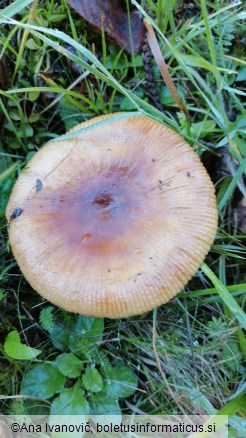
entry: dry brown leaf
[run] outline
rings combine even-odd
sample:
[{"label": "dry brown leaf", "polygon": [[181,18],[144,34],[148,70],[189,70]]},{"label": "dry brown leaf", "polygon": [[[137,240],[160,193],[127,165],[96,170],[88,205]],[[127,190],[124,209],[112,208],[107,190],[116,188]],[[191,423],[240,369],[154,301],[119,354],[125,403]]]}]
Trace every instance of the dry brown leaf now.
[{"label": "dry brown leaf", "polygon": [[188,112],[179,96],[177,89],[170,75],[166,64],[164,59],[153,28],[151,24],[148,20],[144,19],[144,23],[147,29],[147,39],[152,52],[161,74],[163,79],[171,94],[180,109],[186,116],[190,121],[190,117]]},{"label": "dry brown leaf", "polygon": [[[121,47],[122,47],[129,53],[131,53],[131,46],[129,29],[128,16],[126,9],[125,9],[121,0],[68,0],[68,4],[81,16],[98,31],[101,32],[103,28],[107,38],[116,43]],[[143,23],[136,9],[131,11],[130,16],[132,39],[133,49],[134,53],[138,53],[143,45],[145,30]]]}]

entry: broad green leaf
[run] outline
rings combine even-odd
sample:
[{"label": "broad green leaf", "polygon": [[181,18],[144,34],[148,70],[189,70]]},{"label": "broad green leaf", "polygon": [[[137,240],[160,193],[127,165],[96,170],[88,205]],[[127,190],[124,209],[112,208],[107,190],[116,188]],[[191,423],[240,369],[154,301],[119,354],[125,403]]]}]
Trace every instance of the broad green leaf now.
[{"label": "broad green leaf", "polygon": [[92,400],[90,400],[91,411],[90,412],[91,415],[114,415],[112,416],[118,415],[116,416],[121,415],[121,410],[119,406],[118,400],[113,399],[110,399],[104,395],[103,397],[98,396],[94,396]]},{"label": "broad green leaf", "polygon": [[167,87],[163,86],[161,90],[160,100],[163,105],[172,105],[174,103],[174,99],[171,94]]},{"label": "broad green leaf", "polygon": [[19,134],[21,138],[28,137],[33,137],[33,131],[34,133],[32,126],[26,124],[24,129],[22,133],[21,131]]},{"label": "broad green leaf", "polygon": [[37,100],[40,94],[38,91],[30,91],[28,96],[30,101],[33,102]]},{"label": "broad green leaf", "polygon": [[[124,97],[123,97],[120,103],[120,109],[124,111],[130,111],[134,110],[135,106],[133,102],[129,100],[130,99],[126,96]],[[135,95],[139,96],[141,98],[145,97],[144,96],[144,94],[142,90],[137,90],[135,93]]]},{"label": "broad green leaf", "polygon": [[103,388],[103,382],[102,378],[100,374],[96,368],[88,367],[87,367],[84,374],[83,374],[82,378],[85,389],[92,392],[100,392]]},{"label": "broad green leaf", "polygon": [[40,117],[38,113],[31,113],[28,119],[29,123],[34,123],[38,121]]},{"label": "broad green leaf", "polygon": [[214,132],[216,125],[213,120],[205,120],[201,122],[193,123],[191,126],[191,132],[193,137],[196,138],[203,138],[209,133]]},{"label": "broad green leaf", "polygon": [[[48,416],[50,413],[50,406],[47,402],[46,400],[41,401],[40,399],[38,400],[35,398],[26,397],[24,403],[22,401],[23,405],[23,415],[29,415],[27,416],[35,415],[40,416],[38,415]],[[19,407],[18,405],[16,412],[18,412],[18,415],[22,414],[20,413],[22,412],[18,411]],[[28,438],[33,438],[35,437],[29,436]],[[39,438],[45,438],[47,437],[40,437]],[[39,437],[37,437],[34,438],[38,438]]]},{"label": "broad green leaf", "polygon": [[19,334],[16,329],[8,334],[5,340],[4,346],[4,350],[6,354],[10,357],[14,359],[25,360],[31,360],[35,358],[37,356],[42,353],[42,350],[40,350],[33,348],[21,343]]},{"label": "broad green leaf", "polygon": [[76,111],[75,110],[74,106],[72,105],[64,99],[62,99],[59,103],[59,115],[61,118],[64,124],[66,131],[68,131],[78,124],[82,122],[81,114]]},{"label": "broad green leaf", "polygon": [[78,316],[73,330],[69,342],[69,347],[71,351],[78,350],[77,352],[86,353],[88,348],[95,345],[102,339],[104,327],[104,320],[102,319],[83,316]]},{"label": "broad green leaf", "polygon": [[118,366],[114,368],[110,367],[104,367],[103,372],[106,378],[106,391],[109,398],[114,399],[127,397],[133,394],[137,387],[137,380],[130,370],[130,369],[124,366]]},{"label": "broad green leaf", "polygon": [[238,343],[233,340],[228,340],[226,344],[223,345],[223,356],[227,367],[233,371],[236,372],[238,369],[239,363],[241,363],[242,359],[242,355],[239,349],[238,344]]},{"label": "broad green leaf", "polygon": [[62,390],[65,382],[65,377],[60,373],[55,364],[44,363],[33,368],[23,377],[22,384],[21,393],[25,394],[42,399],[46,399],[51,397],[57,392]]},{"label": "broad green leaf", "polygon": [[34,39],[32,38],[30,38],[26,41],[25,46],[25,47],[29,48],[31,50],[37,50],[39,47],[36,43]]},{"label": "broad green leaf", "polygon": [[245,81],[246,79],[246,67],[243,67],[239,69],[236,79],[236,81]]},{"label": "broad green leaf", "polygon": [[58,350],[64,351],[68,350],[68,349],[70,334],[66,326],[58,322],[56,322],[50,333],[52,342],[55,348],[60,349]]},{"label": "broad green leaf", "polygon": [[236,397],[226,402],[226,404],[216,413],[219,415],[226,415],[231,416],[237,412],[242,410],[244,406],[244,410],[246,410],[246,392],[242,393],[244,394],[240,394]]},{"label": "broad green leaf", "polygon": [[[246,406],[246,392],[238,395],[232,399],[226,402],[226,404],[217,412],[217,416],[228,415],[229,417],[229,425],[234,429],[234,433],[230,434],[230,436],[241,437],[245,437],[246,420],[245,422]],[[240,412],[240,416],[235,414],[236,412]]]},{"label": "broad green leaf", "polygon": [[216,410],[213,406],[209,399],[197,389],[195,388],[191,388],[187,387],[186,390],[186,396],[195,409],[204,411],[205,412],[209,415],[215,415],[217,411]]},{"label": "broad green leaf", "polygon": [[57,366],[58,369],[61,373],[62,374],[67,377],[74,378],[78,377],[80,375],[83,368],[83,363],[77,356],[72,353],[63,353],[56,358]]},{"label": "broad green leaf", "polygon": [[51,415],[85,415],[89,414],[90,408],[88,402],[84,396],[84,392],[79,386],[78,381],[73,387],[69,388],[63,388],[59,396],[55,398],[51,405]]}]

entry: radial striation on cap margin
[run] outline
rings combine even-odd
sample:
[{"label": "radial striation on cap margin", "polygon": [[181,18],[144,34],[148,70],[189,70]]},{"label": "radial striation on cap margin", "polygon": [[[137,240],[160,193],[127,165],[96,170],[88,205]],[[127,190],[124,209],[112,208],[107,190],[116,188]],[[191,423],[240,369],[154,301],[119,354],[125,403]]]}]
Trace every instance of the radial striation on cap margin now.
[{"label": "radial striation on cap margin", "polygon": [[[86,131],[73,138],[49,142],[32,158],[16,182],[8,204],[6,214],[9,225],[9,234],[12,251],[21,270],[34,290],[51,302],[69,311],[90,316],[116,318],[140,314],[167,302],[179,292],[196,272],[214,240],[217,227],[217,213],[214,187],[206,171],[195,152],[177,133],[146,116],[138,116],[118,120]],[[95,118],[76,126],[72,132],[109,120],[112,114]]]}]

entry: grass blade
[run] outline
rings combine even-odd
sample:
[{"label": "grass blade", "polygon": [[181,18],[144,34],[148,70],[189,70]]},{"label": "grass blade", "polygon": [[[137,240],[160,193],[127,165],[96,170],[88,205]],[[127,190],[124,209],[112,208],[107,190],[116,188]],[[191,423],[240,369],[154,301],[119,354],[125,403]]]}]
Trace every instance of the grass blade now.
[{"label": "grass blade", "polygon": [[33,3],[33,0],[16,0],[15,2],[8,6],[4,9],[0,9],[0,23],[2,22],[1,17],[2,16],[5,20],[8,16],[9,18],[11,17],[18,13],[27,6],[32,3]]},{"label": "grass blade", "polygon": [[246,315],[244,312],[232,296],[224,285],[213,272],[205,263],[202,263],[201,268],[204,273],[208,277],[215,287],[218,293],[223,301],[230,310],[239,323],[242,328],[246,329]]},{"label": "grass blade", "polygon": [[240,165],[234,177],[231,181],[226,190],[219,204],[218,208],[220,212],[222,211],[225,206],[232,195],[236,187],[239,180],[246,168],[246,156]]}]

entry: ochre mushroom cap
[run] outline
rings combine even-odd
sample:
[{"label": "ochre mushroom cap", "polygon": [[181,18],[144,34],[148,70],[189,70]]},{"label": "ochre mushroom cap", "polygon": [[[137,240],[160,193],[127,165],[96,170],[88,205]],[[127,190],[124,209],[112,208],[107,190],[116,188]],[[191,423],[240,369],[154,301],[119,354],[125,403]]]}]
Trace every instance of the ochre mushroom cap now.
[{"label": "ochre mushroom cap", "polygon": [[7,219],[9,223],[9,234],[12,250],[22,272],[33,288],[49,301],[69,311],[97,317],[117,318],[140,314],[168,301],[178,293],[196,272],[214,240],[217,227],[217,213],[213,184],[195,152],[180,136],[170,129],[146,116],[123,118],[110,122],[111,115],[106,115],[80,124],[71,131],[92,127],[73,138],[49,142],[32,158],[16,183],[7,207]]}]

